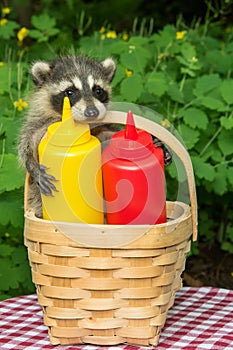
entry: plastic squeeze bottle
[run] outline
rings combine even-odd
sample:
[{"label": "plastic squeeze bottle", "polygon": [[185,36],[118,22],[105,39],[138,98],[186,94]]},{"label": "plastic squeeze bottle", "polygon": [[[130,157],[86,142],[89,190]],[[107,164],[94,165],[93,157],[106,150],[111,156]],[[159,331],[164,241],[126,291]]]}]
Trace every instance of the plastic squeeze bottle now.
[{"label": "plastic squeeze bottle", "polygon": [[101,161],[101,146],[99,140],[90,134],[90,129],[88,124],[76,124],[72,117],[70,103],[68,97],[65,97],[63,106],[62,121],[54,123],[48,127],[47,134],[40,143],[38,148],[40,165],[41,164],[48,168],[47,172],[55,177],[57,181],[54,183],[57,190],[53,192],[53,196],[48,196],[42,195],[42,204],[43,218],[48,220],[72,222],[96,224],[104,224]]},{"label": "plastic squeeze bottle", "polygon": [[158,224],[166,222],[166,197],[164,167],[164,159],[163,150],[153,144],[151,135],[145,131],[136,129],[131,111],[128,111],[126,128],[114,134],[111,139],[109,144],[105,149],[102,155],[102,162],[104,189],[104,195],[106,203],[106,216],[108,224]]}]

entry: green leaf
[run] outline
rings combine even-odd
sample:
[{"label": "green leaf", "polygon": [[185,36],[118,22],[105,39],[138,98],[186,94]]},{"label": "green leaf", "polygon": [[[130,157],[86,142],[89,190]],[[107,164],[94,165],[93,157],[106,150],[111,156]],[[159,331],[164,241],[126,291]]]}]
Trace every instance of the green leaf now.
[{"label": "green leaf", "polygon": [[[40,31],[35,29],[31,29],[28,34],[29,34],[29,38],[30,37],[33,39],[39,39],[43,38],[43,33]],[[47,42],[47,37],[46,40]]]},{"label": "green leaf", "polygon": [[195,77],[196,75],[196,73],[192,70],[188,68],[181,67],[181,72],[182,74],[186,74],[191,77]]},{"label": "green leaf", "polygon": [[56,35],[61,31],[57,28],[55,28],[56,22],[55,18],[51,17],[47,14],[43,13],[45,14],[31,16],[33,17],[31,21],[35,29],[31,29],[29,32],[29,36],[35,39],[40,43],[48,41],[49,37],[51,37]]},{"label": "green leaf", "polygon": [[229,104],[233,104],[233,79],[228,79],[230,80],[225,80],[221,83],[220,88],[221,94],[224,100]]},{"label": "green leaf", "polygon": [[146,66],[148,61],[149,56],[150,58],[150,53],[146,49],[132,45],[131,47],[129,44],[128,51],[121,54],[120,59],[122,65],[126,68],[131,70],[135,72],[144,72]]},{"label": "green leaf", "polygon": [[224,74],[228,73],[229,69],[230,71],[232,67],[232,55],[226,52],[224,52],[222,48],[219,50],[209,50],[206,54],[206,62],[208,65],[208,69],[210,69],[216,72],[222,73]]},{"label": "green leaf", "polygon": [[9,72],[9,68],[7,63],[3,63],[5,64],[2,66],[0,66],[0,94],[4,94],[4,92],[8,92],[9,88],[8,83]]},{"label": "green leaf", "polygon": [[51,28],[49,32],[49,36],[51,36],[49,37],[57,35],[60,31],[59,29],[55,28]]},{"label": "green leaf", "polygon": [[171,164],[167,167],[167,170],[171,177],[175,179],[178,183],[182,183],[186,181],[187,180],[187,176],[185,170],[185,169],[182,162],[181,161],[179,157],[174,154],[173,155],[173,160]]},{"label": "green leaf", "polygon": [[227,169],[226,165],[221,165],[217,167],[214,181],[213,182],[213,188],[215,193],[219,195],[222,195],[227,192]]},{"label": "green leaf", "polygon": [[152,72],[152,73],[148,75],[147,81],[147,85],[148,91],[154,95],[161,97],[167,90],[168,88],[168,86],[165,74],[162,72]]},{"label": "green leaf", "polygon": [[228,167],[227,171],[227,175],[228,181],[232,187],[233,185],[233,167]]},{"label": "green leaf", "polygon": [[233,129],[233,118],[230,118],[232,119],[223,116],[220,118],[220,122],[221,126],[222,126],[227,130],[229,130]]},{"label": "green leaf", "polygon": [[172,99],[173,100],[180,103],[183,103],[184,101],[183,93],[181,92],[177,83],[173,81],[170,81],[168,85],[167,93]]},{"label": "green leaf", "polygon": [[16,155],[12,154],[4,154],[2,160],[0,175],[0,193],[6,191],[10,191],[22,187],[24,182],[24,178],[25,176],[24,171],[21,170],[18,165],[18,160]]},{"label": "green leaf", "polygon": [[213,146],[212,148],[211,146],[208,153],[208,150],[206,151],[203,157],[205,157],[205,154],[208,155],[209,152],[209,156],[210,154],[212,160],[216,163],[220,163],[221,162],[223,157],[222,158],[222,154],[221,152],[218,148]]},{"label": "green leaf", "polygon": [[6,24],[0,26],[0,38],[4,39],[5,40],[9,40],[10,38],[15,36],[15,30],[19,28],[19,23],[18,25],[15,21],[7,20]]},{"label": "green leaf", "polygon": [[12,248],[13,250],[12,256],[6,257],[4,259],[0,258],[0,282],[1,290],[6,291],[10,289],[14,289],[19,288],[20,284],[25,283],[25,286],[27,286],[30,273],[27,257],[26,249],[21,246]]},{"label": "green leaf", "polygon": [[15,191],[6,192],[2,194],[0,194],[0,221],[1,225],[5,226],[9,224],[9,223],[13,225],[15,227],[23,227],[23,191],[21,190],[17,190],[19,191],[13,190]]},{"label": "green leaf", "polygon": [[55,18],[49,16],[49,15],[45,13],[43,14],[37,15],[33,15],[31,21],[32,25],[37,29],[44,32],[45,31],[47,31],[56,26],[56,22]]},{"label": "green leaf", "polygon": [[200,97],[199,102],[204,106],[212,110],[217,110],[221,111],[225,110],[225,106],[223,102],[222,101],[212,97],[208,96],[202,96],[204,97]]},{"label": "green leaf", "polygon": [[176,31],[174,26],[170,25],[166,25],[163,29],[159,31],[159,34],[155,34],[150,38],[155,42],[157,47],[164,48],[169,47],[169,43],[170,45],[174,39],[175,41],[176,35]]},{"label": "green leaf", "polygon": [[[112,54],[121,55],[119,54],[126,52],[124,51],[128,50],[128,43],[124,41],[120,41],[116,40],[118,41],[113,41],[111,44],[111,52]],[[83,43],[84,37],[80,40],[82,40]]]},{"label": "green leaf", "polygon": [[215,171],[212,165],[208,163],[206,163],[201,157],[195,156],[191,156],[195,175],[200,179],[205,179],[208,181],[213,181],[215,177]]},{"label": "green leaf", "polygon": [[205,94],[217,87],[220,86],[221,82],[221,80],[218,74],[210,74],[208,75],[204,75],[196,79],[196,86],[194,90],[194,94],[198,97],[202,97]]},{"label": "green leaf", "polygon": [[19,247],[15,247],[13,250],[12,257],[12,261],[13,259],[14,264],[18,264],[20,265],[27,261],[27,252],[24,246],[17,246]]},{"label": "green leaf", "polygon": [[233,244],[230,242],[226,241],[221,244],[221,249],[230,253],[233,254]]},{"label": "green leaf", "polygon": [[178,130],[180,134],[184,141],[185,145],[187,148],[188,149],[192,149],[194,146],[198,141],[200,137],[200,133],[198,130],[194,130],[183,124],[181,124],[180,126],[179,124]]},{"label": "green leaf", "polygon": [[4,129],[5,139],[5,153],[10,153],[12,154],[17,153],[17,141],[19,133],[19,129],[21,128],[22,124],[22,120],[19,119],[21,118],[15,119],[7,117],[0,117],[0,130]]},{"label": "green leaf", "polygon": [[177,54],[176,58],[180,64],[187,66],[189,66],[189,64],[182,56],[178,55]]},{"label": "green leaf", "polygon": [[233,148],[232,144],[233,136],[233,129],[231,130],[222,130],[218,137],[218,143],[219,147],[221,150],[223,154],[223,155],[227,156],[231,154],[233,154]]},{"label": "green leaf", "polygon": [[17,280],[17,270],[16,268],[12,266],[12,263],[10,258],[6,258],[2,259],[0,257],[0,264],[1,268],[0,273],[0,285],[2,290],[5,291],[6,291],[12,288],[18,288],[19,284]]},{"label": "green leaf", "polygon": [[202,110],[192,107],[189,108],[184,110],[180,110],[180,111],[178,114],[178,115],[183,117],[186,124],[192,127],[193,128],[197,128],[205,130],[208,124],[208,118],[206,114]]},{"label": "green leaf", "polygon": [[183,90],[182,90],[184,98],[184,100],[187,104],[188,103],[194,99],[195,97],[193,93],[194,90],[195,80],[190,78],[187,78],[184,83]]},{"label": "green leaf", "polygon": [[150,38],[139,36],[134,36],[130,37],[130,38],[128,42],[129,45],[139,46],[143,46],[144,44],[144,46],[148,43],[149,39]]},{"label": "green leaf", "polygon": [[124,68],[123,69],[122,65],[118,64],[117,68],[116,73],[112,82],[112,87],[114,87],[118,85],[125,77],[126,79],[126,72]]},{"label": "green leaf", "polygon": [[142,77],[138,74],[133,74],[132,76],[125,79],[123,81],[121,84],[121,93],[125,100],[131,101],[132,102],[136,102],[142,93],[143,89]]},{"label": "green leaf", "polygon": [[192,60],[196,55],[196,50],[194,46],[188,42],[183,42],[181,48],[181,52],[186,61],[192,61]]},{"label": "green leaf", "polygon": [[28,263],[25,259],[23,262],[19,262],[21,263],[17,266],[16,266],[15,270],[17,271],[17,279],[19,283],[22,283],[27,281],[29,273],[30,273],[28,266]]},{"label": "green leaf", "polygon": [[0,247],[0,256],[3,257],[11,256],[11,255],[14,250],[14,248],[6,244],[1,244]]}]

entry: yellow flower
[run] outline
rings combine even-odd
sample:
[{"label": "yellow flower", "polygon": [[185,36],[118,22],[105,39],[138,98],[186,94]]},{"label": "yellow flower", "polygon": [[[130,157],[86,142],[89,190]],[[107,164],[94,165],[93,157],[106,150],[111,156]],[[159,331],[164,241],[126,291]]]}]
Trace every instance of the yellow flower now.
[{"label": "yellow flower", "polygon": [[20,112],[29,105],[28,104],[28,103],[21,98],[19,100],[14,102],[14,106],[18,108],[16,109]]},{"label": "yellow flower", "polygon": [[227,33],[231,33],[232,29],[229,25],[227,28],[226,26],[225,32]]},{"label": "yellow flower", "polygon": [[126,33],[124,33],[122,37],[123,40],[126,41],[129,39],[129,35]]},{"label": "yellow flower", "polygon": [[187,32],[188,31],[179,31],[181,32],[176,32],[176,39],[179,40],[183,39],[185,35]]},{"label": "yellow flower", "polygon": [[11,11],[9,7],[4,8],[2,10],[2,12],[5,16],[5,14],[9,14]]},{"label": "yellow flower", "polygon": [[28,34],[28,29],[25,27],[23,27],[18,31],[17,35],[17,39],[18,37],[19,42],[22,42],[24,39]]},{"label": "yellow flower", "polygon": [[105,34],[102,34],[100,37],[101,40],[105,40],[106,37]]},{"label": "yellow flower", "polygon": [[191,62],[194,63],[198,62],[198,61],[197,57],[193,56],[191,59]]},{"label": "yellow flower", "polygon": [[126,67],[125,72],[125,73],[127,77],[131,77],[133,74],[133,73],[130,69],[129,71]]},{"label": "yellow flower", "polygon": [[109,33],[108,31],[106,35],[107,37],[108,38],[112,38],[113,39],[117,38],[117,35],[115,31],[109,31]]},{"label": "yellow flower", "polygon": [[129,45],[129,52],[130,54],[134,52],[132,51],[134,51],[136,47],[133,45]]},{"label": "yellow flower", "polygon": [[8,20],[4,18],[0,20],[0,26],[2,26],[7,25],[5,24],[9,21]]},{"label": "yellow flower", "polygon": [[1,68],[4,64],[4,62],[0,61],[0,66]]},{"label": "yellow flower", "polygon": [[165,55],[162,53],[161,52],[158,56],[158,60],[161,60]]},{"label": "yellow flower", "polygon": [[161,121],[161,125],[164,127],[170,127],[171,126],[170,122],[166,119],[164,119]]},{"label": "yellow flower", "polygon": [[105,33],[106,30],[105,27],[102,26],[99,31],[100,35],[101,34]]}]

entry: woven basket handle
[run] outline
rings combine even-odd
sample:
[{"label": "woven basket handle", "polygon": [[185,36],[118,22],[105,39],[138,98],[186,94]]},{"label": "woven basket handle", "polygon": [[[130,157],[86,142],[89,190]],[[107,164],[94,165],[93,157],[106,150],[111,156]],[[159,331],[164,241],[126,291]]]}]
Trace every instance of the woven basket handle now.
[{"label": "woven basket handle", "polygon": [[[157,137],[174,151],[180,159],[183,164],[184,165],[188,182],[189,193],[191,206],[192,218],[193,241],[197,241],[197,202],[196,195],[195,180],[194,176],[193,169],[190,157],[186,149],[175,136],[166,129],[160,125],[147,119],[134,114],[134,118],[136,127],[144,130]],[[107,123],[126,124],[126,113],[118,111],[109,111],[104,118],[103,123]]]}]

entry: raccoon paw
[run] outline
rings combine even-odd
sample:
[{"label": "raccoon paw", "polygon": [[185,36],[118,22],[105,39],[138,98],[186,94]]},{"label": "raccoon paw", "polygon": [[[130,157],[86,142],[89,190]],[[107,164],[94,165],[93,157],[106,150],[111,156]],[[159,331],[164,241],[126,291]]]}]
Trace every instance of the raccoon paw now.
[{"label": "raccoon paw", "polygon": [[162,141],[155,137],[153,138],[153,142],[157,147],[161,147],[163,151],[164,155],[164,165],[167,166],[171,164],[172,162],[172,158],[173,156],[171,151],[166,147]]},{"label": "raccoon paw", "polygon": [[40,165],[39,168],[39,180],[38,185],[40,189],[41,194],[48,196],[52,196],[52,191],[58,191],[55,186],[51,181],[57,181],[55,177],[51,175],[46,173],[47,167]]}]

